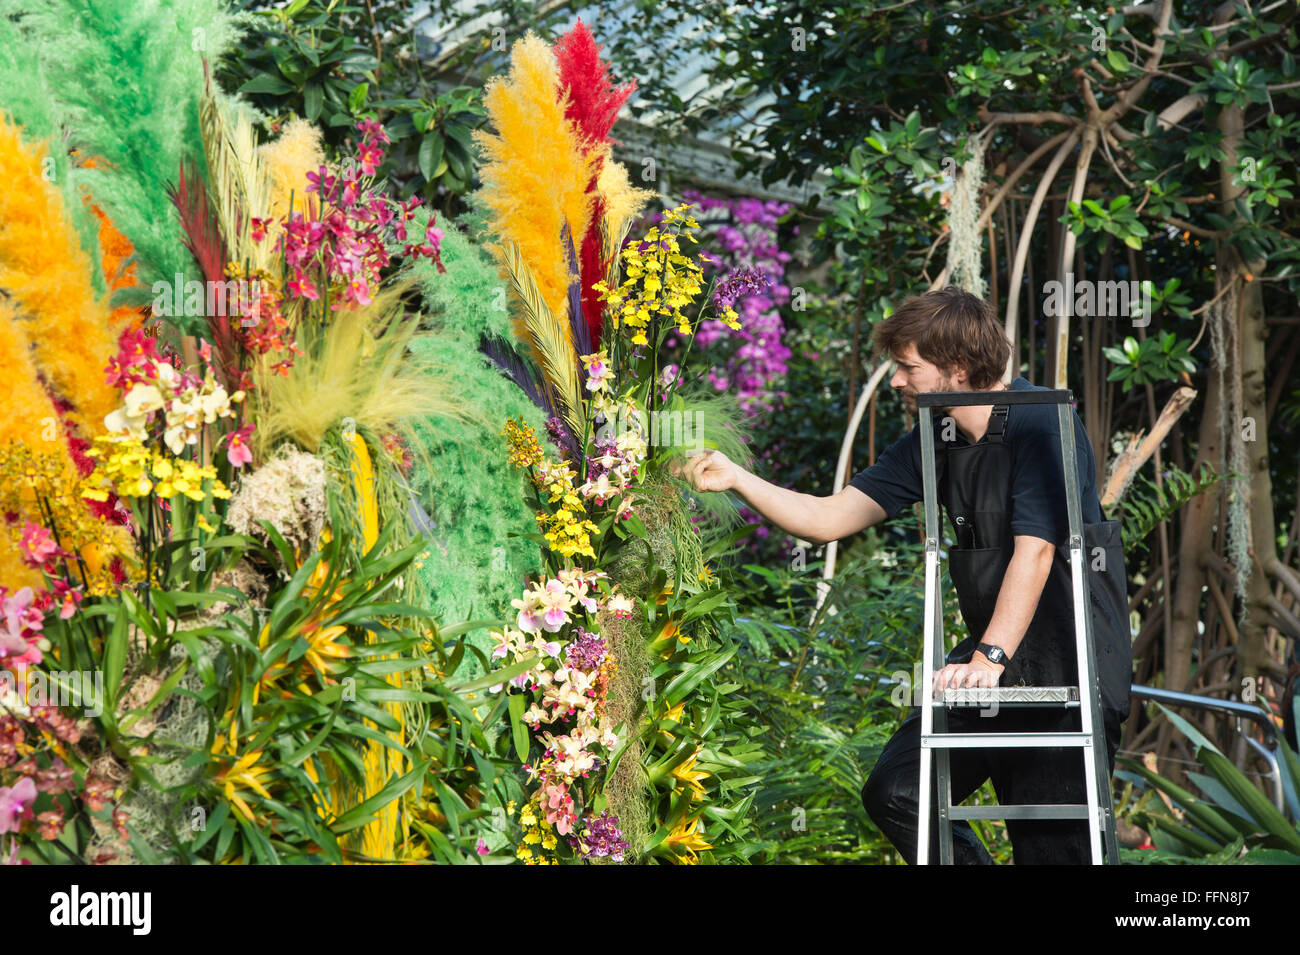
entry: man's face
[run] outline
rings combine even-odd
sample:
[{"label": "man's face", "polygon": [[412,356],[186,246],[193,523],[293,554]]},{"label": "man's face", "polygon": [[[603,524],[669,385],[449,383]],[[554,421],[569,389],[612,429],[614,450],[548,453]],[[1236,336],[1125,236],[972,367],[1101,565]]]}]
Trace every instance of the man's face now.
[{"label": "man's face", "polygon": [[[969,390],[964,373],[959,369],[951,375],[944,374],[938,367],[920,357],[914,343],[908,343],[902,354],[895,357],[899,366],[890,381],[890,385],[901,392],[906,407],[913,416],[917,416],[916,393]],[[948,412],[950,408],[939,409]]]}]

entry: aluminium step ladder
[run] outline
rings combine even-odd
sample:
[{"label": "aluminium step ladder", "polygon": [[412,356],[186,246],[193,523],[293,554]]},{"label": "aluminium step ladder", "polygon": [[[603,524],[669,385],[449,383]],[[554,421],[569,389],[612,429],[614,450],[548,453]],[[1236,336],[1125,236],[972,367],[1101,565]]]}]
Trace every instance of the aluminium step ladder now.
[{"label": "aluminium step ladder", "polygon": [[[1088,819],[1093,864],[1101,864],[1103,837],[1106,863],[1119,864],[1105,745],[1097,745],[1104,732],[1087,579],[1083,571],[1083,528],[1074,436],[1071,390],[991,391],[918,393],[924,498],[926,594],[924,616],[923,687],[917,864],[928,864],[930,851],[930,752],[934,753],[937,771],[940,864],[951,865],[953,860],[952,821],[964,819]],[[943,699],[934,698],[933,674],[945,664],[942,601],[939,572],[940,534],[932,409],[936,407],[1054,403],[1058,408],[1067,505],[1078,671],[1081,686],[1088,688],[1085,706],[1078,687],[945,688]],[[1078,747],[1082,750],[1088,802],[1080,804],[1027,804],[980,807],[952,806],[949,749],[991,747]],[[1080,708],[1081,732],[947,733],[947,707],[991,705]]]}]

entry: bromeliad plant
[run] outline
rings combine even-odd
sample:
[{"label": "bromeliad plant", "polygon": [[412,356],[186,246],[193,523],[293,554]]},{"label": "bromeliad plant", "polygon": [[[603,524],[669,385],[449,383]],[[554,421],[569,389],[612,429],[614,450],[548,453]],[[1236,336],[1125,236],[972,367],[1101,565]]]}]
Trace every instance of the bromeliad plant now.
[{"label": "bromeliad plant", "polygon": [[[1144,783],[1148,788],[1127,814],[1135,823],[1150,832],[1155,851],[1126,852],[1126,861],[1225,864],[1243,861],[1258,864],[1296,864],[1300,858],[1300,758],[1279,733],[1278,743],[1279,764],[1285,800],[1292,816],[1289,820],[1221,750],[1191,723],[1160,704],[1155,704],[1193,744],[1196,757],[1205,772],[1188,774],[1203,795],[1198,796],[1158,774],[1137,761],[1125,757],[1119,761],[1127,769],[1116,774],[1133,784]],[[1157,791],[1179,806],[1181,815],[1177,817],[1155,798]]]}]

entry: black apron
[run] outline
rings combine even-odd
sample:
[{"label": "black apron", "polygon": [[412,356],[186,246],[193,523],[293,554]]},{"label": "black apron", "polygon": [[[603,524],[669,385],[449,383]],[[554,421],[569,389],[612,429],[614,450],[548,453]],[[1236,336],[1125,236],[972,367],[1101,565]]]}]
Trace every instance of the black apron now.
[{"label": "black apron", "polygon": [[[967,663],[990,623],[1015,544],[1010,528],[1011,452],[1003,440],[1009,405],[994,406],[986,435],[974,445],[940,441],[936,433],[938,488],[958,544],[948,550],[949,571],[969,635],[948,654],[948,663]],[[1083,560],[1090,591],[1091,617],[1103,709],[1128,714],[1132,663],[1124,557],[1118,520],[1083,525]],[[1069,547],[1058,543],[1049,576],[1029,628],[998,681],[1000,686],[1079,686]],[[1092,566],[1101,562],[1104,571]]]}]

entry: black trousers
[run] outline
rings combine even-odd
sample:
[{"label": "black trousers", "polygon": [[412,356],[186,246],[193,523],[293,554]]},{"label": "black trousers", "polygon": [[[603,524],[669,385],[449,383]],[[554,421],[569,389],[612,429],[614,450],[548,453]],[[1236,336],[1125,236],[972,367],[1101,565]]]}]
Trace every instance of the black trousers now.
[{"label": "black trousers", "polygon": [[[961,803],[991,777],[999,804],[1047,803],[1087,803],[1082,749],[1078,747],[948,749],[953,806]],[[917,860],[921,717],[916,706],[884,748],[861,793],[866,812],[910,865]],[[1007,819],[1006,823],[1015,865],[1090,864],[1091,856],[1087,821],[1079,819],[1049,820]],[[1081,729],[1079,709],[1017,708],[1003,706],[994,716],[980,716],[977,708],[949,708],[948,732],[1077,732]],[[954,864],[994,864],[988,852],[966,820],[952,822]],[[1125,714],[1103,709],[1109,786]],[[938,798],[935,767],[932,763],[931,786],[930,864],[939,864]]]}]

